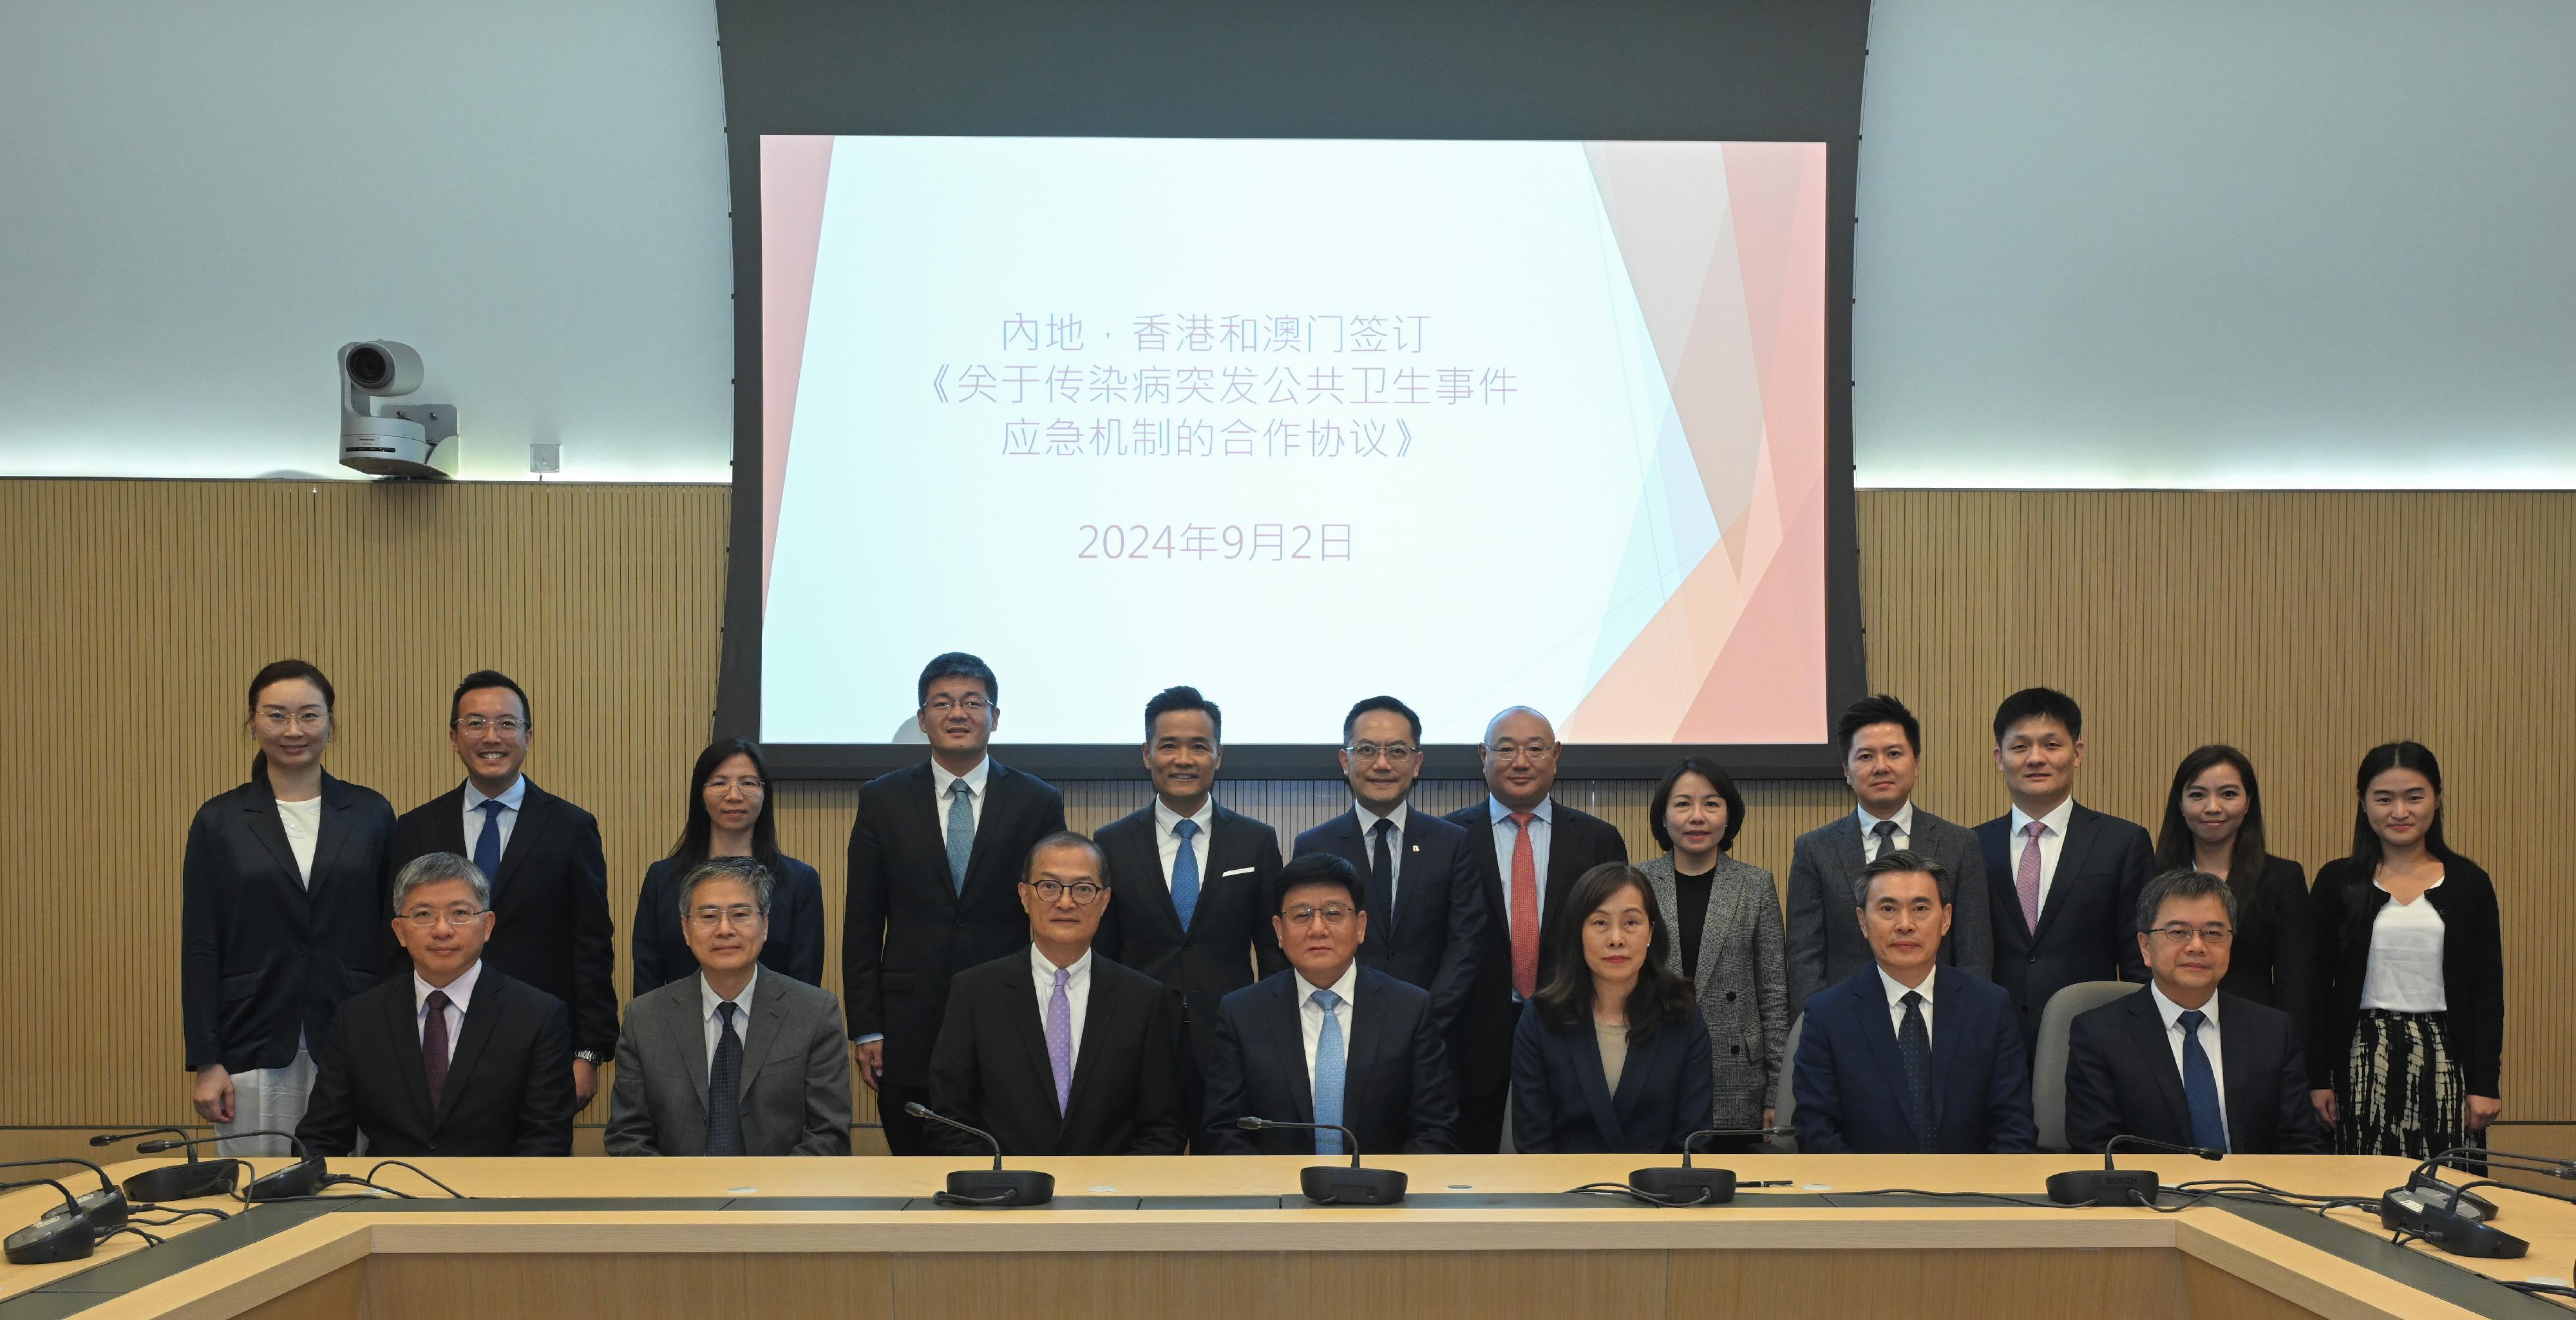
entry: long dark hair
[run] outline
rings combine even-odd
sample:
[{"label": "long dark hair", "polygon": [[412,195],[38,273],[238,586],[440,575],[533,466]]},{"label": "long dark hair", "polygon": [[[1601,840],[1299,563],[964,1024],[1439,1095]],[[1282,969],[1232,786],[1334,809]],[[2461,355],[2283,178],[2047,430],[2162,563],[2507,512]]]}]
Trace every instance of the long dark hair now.
[{"label": "long dark hair", "polygon": [[2243,752],[2222,743],[2197,747],[2182,760],[2170,785],[2156,847],[2159,872],[2196,870],[2195,838],[2187,823],[2182,806],[2184,792],[2204,771],[2224,763],[2237,771],[2246,795],[2246,810],[2231,849],[2228,882],[2240,905],[2252,901],[2268,859],[2261,795],[2254,768]]},{"label": "long dark hair", "polygon": [[1562,1028],[1590,1022],[1594,1007],[1593,977],[1583,952],[1583,930],[1590,914],[1625,888],[1637,889],[1648,919],[1650,935],[1637,982],[1624,1005],[1629,1041],[1643,1042],[1663,1023],[1696,1019],[1697,1009],[1692,985],[1664,964],[1672,940],[1651,885],[1644,873],[1625,863],[1612,862],[1593,866],[1577,879],[1563,902],[1554,927],[1545,933],[1553,948],[1555,972],[1536,1000],[1543,1020]]},{"label": "long dark hair", "polygon": [[2363,759],[2356,777],[2356,816],[2351,861],[2370,877],[2384,856],[2383,842],[2371,827],[2366,810],[2366,797],[2373,779],[2393,769],[2408,769],[2422,773],[2436,794],[2435,812],[2425,832],[2425,846],[2430,854],[2448,861],[2461,860],[2447,845],[2443,830],[2441,797],[2443,790],[2441,771],[2432,750],[2412,740],[2385,743],[2371,749]]},{"label": "long dark hair", "polygon": [[781,855],[777,846],[770,778],[763,754],[755,743],[741,739],[723,739],[712,743],[697,757],[689,783],[686,824],[668,857],[679,862],[683,873],[708,860],[712,842],[712,820],[703,799],[703,785],[717,767],[735,755],[748,757],[763,786],[763,803],[752,824],[752,856],[774,875],[781,875]]},{"label": "long dark hair", "polygon": [[[333,714],[336,697],[334,687],[319,668],[302,659],[286,659],[266,664],[251,678],[246,699],[245,723],[256,714],[259,694],[267,687],[283,681],[302,680],[311,682],[321,693],[326,715]],[[267,768],[264,749],[255,752],[250,772],[251,780],[264,780]]]}]

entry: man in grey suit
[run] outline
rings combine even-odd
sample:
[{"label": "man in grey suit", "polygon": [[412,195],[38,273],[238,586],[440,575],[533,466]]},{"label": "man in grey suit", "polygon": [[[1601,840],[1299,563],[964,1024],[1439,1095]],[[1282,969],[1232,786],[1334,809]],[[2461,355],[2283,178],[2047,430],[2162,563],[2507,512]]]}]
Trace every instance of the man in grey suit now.
[{"label": "man in grey suit", "polygon": [[609,1155],[848,1155],[851,1119],[850,1065],[839,1006],[833,994],[758,967],[775,886],[770,871],[752,858],[712,858],[683,877],[679,892],[683,937],[699,964],[699,974],[672,982],[631,1001],[618,1039],[611,1112],[603,1143]]},{"label": "man in grey suit", "polygon": [[1873,965],[1873,954],[1854,912],[1861,907],[1862,867],[1884,853],[1906,851],[1938,861],[1944,870],[1943,898],[1955,910],[1950,935],[1940,946],[1939,962],[1991,979],[1992,944],[1982,850],[1973,831],[1943,820],[1910,801],[1919,777],[1920,723],[1899,699],[1881,693],[1856,702],[1839,716],[1834,730],[1846,780],[1858,798],[1858,809],[1796,839],[1786,896],[1789,1013],[1795,1017],[1809,995]]}]

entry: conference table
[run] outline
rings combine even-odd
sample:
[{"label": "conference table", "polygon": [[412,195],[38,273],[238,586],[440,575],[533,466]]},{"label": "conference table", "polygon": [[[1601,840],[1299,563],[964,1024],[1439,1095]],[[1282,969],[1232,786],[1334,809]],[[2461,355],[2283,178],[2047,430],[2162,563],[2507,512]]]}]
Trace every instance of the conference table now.
[{"label": "conference table", "polygon": [[[2560,1303],[2506,1289],[2499,1280],[2567,1281],[2576,1250],[2576,1206],[2500,1190],[2498,1226],[2531,1242],[2524,1260],[2465,1260],[2391,1242],[2374,1215],[2167,1195],[2165,1209],[2050,1206],[2041,1190],[2050,1173],[2099,1165],[2086,1156],[1846,1156],[1763,1154],[1708,1160],[1774,1186],[1741,1190],[1731,1205],[1678,1209],[1571,1189],[1673,1161],[1662,1157],[1547,1155],[1385,1157],[1411,1181],[1400,1206],[1316,1207],[1298,1193],[1302,1157],[1065,1158],[1011,1162],[1054,1174],[1057,1199],[1042,1208],[950,1209],[932,1203],[957,1158],[412,1160],[460,1198],[401,1168],[377,1169],[378,1182],[418,1199],[338,1195],[245,1207],[226,1199],[181,1203],[237,1211],[151,1228],[163,1245],[117,1236],[80,1263],[0,1267],[0,1320],[455,1320],[676,1320],[723,1316],[1025,1316],[1266,1320],[1270,1317],[1790,1317],[2335,1317],[2554,1316]],[[2406,1180],[2406,1160],[2338,1157],[2122,1157],[2122,1167],[2155,1168],[2167,1182],[2236,1178],[2308,1194],[2373,1196]],[[0,1195],[0,1230],[30,1224],[61,1196],[46,1189]],[[367,1174],[377,1160],[332,1159],[333,1173]],[[113,1165],[119,1179],[168,1159]]]}]

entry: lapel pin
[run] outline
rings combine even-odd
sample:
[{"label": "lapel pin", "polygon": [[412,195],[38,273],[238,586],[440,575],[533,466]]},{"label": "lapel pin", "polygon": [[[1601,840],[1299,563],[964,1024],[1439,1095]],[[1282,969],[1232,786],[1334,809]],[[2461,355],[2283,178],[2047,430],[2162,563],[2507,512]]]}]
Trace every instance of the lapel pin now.
[{"label": "lapel pin", "polygon": [[1411,851],[1417,853],[1420,851],[1418,843],[1411,845]]}]

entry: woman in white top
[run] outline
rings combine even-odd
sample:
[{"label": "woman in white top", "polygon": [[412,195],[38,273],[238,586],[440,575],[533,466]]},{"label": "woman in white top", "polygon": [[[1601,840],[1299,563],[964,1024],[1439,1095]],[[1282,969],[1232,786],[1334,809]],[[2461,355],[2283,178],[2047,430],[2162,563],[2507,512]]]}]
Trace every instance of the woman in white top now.
[{"label": "woman in white top", "polygon": [[2397,741],[2370,750],[2357,775],[2359,802],[2352,855],[2322,866],[2310,896],[2318,957],[2312,1093],[2338,1153],[2395,1155],[2422,1160],[2477,1138],[2503,1109],[2498,1084],[2504,1011],[2500,919],[2492,882],[2478,865],[2448,848],[2441,822],[2441,773],[2434,755],[2419,743]]},{"label": "woman in white top", "polygon": [[[246,725],[259,744],[247,782],[206,801],[191,823],[183,863],[181,989],[187,1068],[195,1074],[191,1101],[219,1135],[295,1129],[314,1079],[310,1049],[325,1039],[339,1003],[379,980],[394,951],[383,893],[383,860],[395,816],[381,794],[328,776],[319,764],[333,732],[334,691],[320,670],[302,660],[285,660],[264,667],[250,682]],[[226,1155],[285,1154],[287,1142],[274,1137],[223,1142]]]}]

